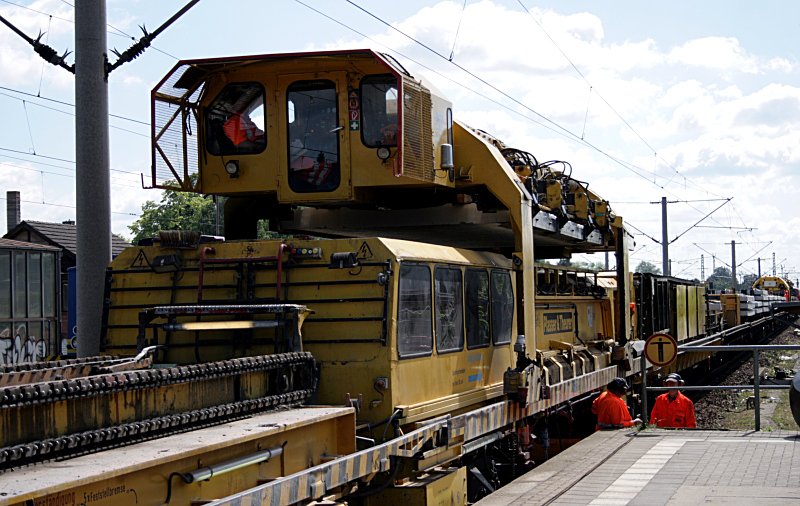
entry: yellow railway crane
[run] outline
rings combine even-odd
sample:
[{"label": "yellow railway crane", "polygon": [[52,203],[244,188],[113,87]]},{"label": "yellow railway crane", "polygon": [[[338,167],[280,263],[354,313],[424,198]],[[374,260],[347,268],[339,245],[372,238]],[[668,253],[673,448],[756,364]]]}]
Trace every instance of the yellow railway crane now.
[{"label": "yellow railway crane", "polygon": [[[226,242],[164,254],[168,241],[129,251],[118,258],[113,269],[134,266],[130,273],[113,273],[105,350],[116,353],[131,349],[135,312],[145,295],[150,304],[256,301],[302,301],[315,311],[305,322],[303,346],[322,362],[320,401],[372,403],[360,413],[366,423],[387,419],[400,407],[404,423],[468,407],[502,395],[502,374],[513,365],[514,336],[524,336],[524,347],[542,368],[547,357],[569,355],[570,369],[575,369],[575,346],[583,349],[588,341],[625,343],[629,329],[628,289],[601,304],[589,289],[588,275],[536,264],[537,259],[564,258],[578,252],[614,251],[617,255],[618,287],[627,287],[627,251],[621,218],[582,182],[571,177],[571,167],[565,162],[544,162],[454,118],[453,106],[431,86],[411,76],[395,59],[370,50],[248,56],[179,62],[153,91],[153,186],[226,197],[224,213]],[[197,343],[203,345],[202,360],[222,359],[245,350],[248,341],[231,338],[205,341],[192,332],[171,332],[165,360],[183,363],[198,360]],[[122,284],[147,285],[152,259],[197,267],[200,276],[185,271],[173,290],[127,293]],[[431,314],[447,286],[464,292],[465,314]],[[255,241],[258,220],[266,220],[272,231],[295,235],[290,241]],[[296,239],[307,236],[345,239],[330,241]],[[558,288],[537,294],[537,283]],[[582,284],[584,300],[575,301],[577,284]],[[572,372],[546,379],[557,383]],[[473,302],[469,293],[485,294]],[[326,269],[337,262],[344,270]],[[201,284],[196,296],[189,287]],[[461,326],[453,337],[443,335]]]},{"label": "yellow railway crane", "polygon": [[[175,230],[124,251],[108,267],[102,349],[112,355],[133,355],[153,345],[157,363],[179,365],[161,371],[109,373],[91,381],[76,379],[42,388],[16,387],[0,398],[7,429],[14,428],[14,447],[0,448],[0,460],[11,465],[23,458],[106,440],[113,447],[130,434],[217,423],[226,412],[246,416],[263,406],[295,405],[305,401],[349,408],[342,412],[298,412],[294,422],[277,417],[288,435],[284,446],[272,432],[259,442],[241,441],[252,453],[242,455],[226,448],[219,434],[151,468],[117,466],[87,472],[89,481],[62,480],[45,492],[53,499],[87,488],[116,491],[122,476],[129,476],[143,489],[171,490],[175,475],[186,483],[174,490],[178,497],[204,500],[253,486],[266,487],[281,503],[348,494],[355,479],[367,484],[375,475],[398,467],[396,460],[413,458],[413,477],[515,433],[530,434],[531,416],[602,387],[623,372],[631,332],[626,237],[621,218],[583,182],[573,178],[568,162],[539,162],[533,155],[456,120],[451,103],[389,56],[368,49],[201,59],[179,62],[152,91],[152,187],[224,196],[225,239]],[[602,251],[616,253],[616,277],[602,280],[594,273],[543,263],[545,259]],[[207,474],[260,462],[271,458],[270,472],[247,473],[219,488],[201,486]],[[14,422],[15,412],[40,421],[49,439],[43,442]],[[446,488],[462,501],[463,467]],[[256,239],[261,220],[284,238]],[[354,454],[354,431],[375,447]],[[319,423],[325,438],[311,437],[301,428]],[[18,500],[40,497],[42,493],[22,485]],[[41,374],[62,376],[69,364]],[[81,436],[68,433],[73,422],[80,422]],[[346,428],[353,412],[358,427]],[[309,472],[297,467],[305,459]]]}]

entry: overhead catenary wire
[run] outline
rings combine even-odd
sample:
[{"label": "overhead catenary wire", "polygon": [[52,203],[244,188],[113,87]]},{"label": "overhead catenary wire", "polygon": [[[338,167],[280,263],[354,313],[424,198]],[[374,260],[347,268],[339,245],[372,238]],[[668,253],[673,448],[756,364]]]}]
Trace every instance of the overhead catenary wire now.
[{"label": "overhead catenary wire", "polygon": [[[682,174],[670,163],[658,154],[657,150],[620,114],[600,93],[595,90],[596,94],[623,123],[652,151],[655,158],[660,160],[667,166],[671,168],[676,175],[680,175],[686,183],[688,180],[692,185],[710,195],[716,195],[692,181]],[[519,4],[529,15],[545,35],[568,62],[576,72],[589,86],[590,97],[594,88],[593,85],[567,54],[560,47],[543,26],[523,3],[522,0],[517,0]],[[674,176],[667,181],[664,186],[672,182],[674,178]],[[588,103],[587,101],[586,117],[588,115]],[[585,133],[586,116],[584,120],[584,131]],[[699,209],[689,206],[694,209],[699,212]],[[584,139],[583,132],[580,139]],[[656,175],[655,169],[652,175]]]},{"label": "overhead catenary wire", "polygon": [[[24,151],[19,150],[10,148],[0,147],[0,151],[3,151],[21,154],[31,156],[39,157],[51,160],[59,161],[68,163],[75,164],[76,162],[72,160],[46,155],[29,153]],[[138,177],[140,176],[140,173],[118,169],[113,169],[112,167],[111,171],[129,174],[132,174]]]},{"label": "overhead catenary wire", "polygon": [[[73,179],[75,178],[74,169],[71,174],[67,174],[30,167],[26,167],[0,160],[0,166],[6,166],[21,170],[24,170],[57,176],[65,177]],[[115,186],[120,186],[139,189],[142,187],[140,186],[126,184],[122,184],[122,182],[132,183],[133,181],[126,179],[115,179]],[[111,179],[114,179],[113,175]]]},{"label": "overhead catenary wire", "polygon": [[410,36],[373,14],[349,0],[346,1],[380,22],[430,51],[478,80],[537,116],[543,118],[543,121],[533,118],[510,106],[488,96],[470,87],[459,81],[449,77],[411,57],[391,48],[345,23],[300,0],[294,1],[331,21],[407,59],[462,88],[471,92],[521,117],[568,139],[579,142],[609,159],[635,175],[669,193],[675,195],[663,186],[653,182],[643,173],[651,173],[649,171],[617,157],[590,142],[583,140],[577,135],[543,115],[479,77],[475,75],[455,62],[450,62],[445,56]]},{"label": "overhead catenary wire", "polygon": [[450,55],[448,60],[452,61],[454,56],[456,44],[462,21],[463,21],[464,13],[466,9],[467,0],[464,0],[462,7],[461,13],[459,19],[454,37]]},{"label": "overhead catenary wire", "polygon": [[[19,202],[31,204],[52,206],[65,208],[76,209],[76,206],[72,205],[54,203],[50,202],[42,201],[34,201],[22,200]],[[127,212],[111,211],[112,214],[141,217],[140,213]],[[6,197],[0,197],[0,200],[6,200]]]},{"label": "overhead catenary wire", "polygon": [[[40,104],[33,102],[27,101],[24,99],[0,92],[0,96],[5,96],[12,99],[20,100],[25,107],[26,102],[39,107],[70,116],[75,117],[75,113]],[[128,129],[114,125],[108,125],[113,129],[122,131],[136,135],[141,137],[150,138],[150,135]],[[30,123],[28,119],[28,125],[30,130]],[[26,110],[26,119],[27,117],[27,108]],[[31,141],[33,142],[31,132]]]},{"label": "overhead catenary wire", "polygon": [[[450,78],[418,61],[390,48],[394,52],[448,80],[506,109],[569,139],[576,140],[595,150],[636,175],[649,182],[649,178],[642,174],[639,170],[646,172],[646,170],[618,158],[603,150],[578,136],[564,127],[546,117],[462,66],[445,57],[440,53],[414,38],[408,35],[350,0],[345,1],[372,17],[435,54],[473,77],[546,121],[552,125],[545,124],[530,117],[467,86],[460,82]],[[294,1],[353,32],[384,47],[388,47],[354,28],[299,0]],[[656,185],[663,190],[663,186]]]},{"label": "overhead catenary wire", "polygon": [[576,72],[589,86],[590,93],[593,91],[633,134],[652,152],[655,157],[659,159],[666,165],[672,169],[676,174],[681,176],[685,181],[689,181],[699,189],[710,195],[715,195],[715,194],[689,180],[686,176],[682,174],[673,166],[657,153],[658,152],[642,135],[637,129],[632,126],[602,94],[595,89],[593,83],[590,82],[587,76],[583,73],[566,53],[550,35],[544,27],[528,8],[523,4],[522,0],[517,0],[518,3],[561,54],[569,63]]},{"label": "overhead catenary wire", "polygon": [[[33,98],[39,99],[63,105],[74,108],[76,104],[36,94],[37,95],[20,90],[0,85],[0,90],[4,90],[10,92],[19,94]],[[116,114],[109,114],[109,116],[115,118],[139,124],[150,127],[150,123],[149,122]],[[15,99],[19,97],[11,97]]]},{"label": "overhead catenary wire", "polygon": [[[2,2],[12,6],[30,11],[44,16],[48,16],[52,19],[58,20],[73,24],[76,22],[72,19],[59,16],[30,7],[7,0],[0,0]],[[106,31],[113,36],[124,37],[135,41],[135,37],[110,24],[106,24],[110,30]],[[178,60],[179,58],[154,46],[151,46],[154,50],[172,58]],[[62,2],[64,3],[74,8],[73,4],[66,2]]]}]

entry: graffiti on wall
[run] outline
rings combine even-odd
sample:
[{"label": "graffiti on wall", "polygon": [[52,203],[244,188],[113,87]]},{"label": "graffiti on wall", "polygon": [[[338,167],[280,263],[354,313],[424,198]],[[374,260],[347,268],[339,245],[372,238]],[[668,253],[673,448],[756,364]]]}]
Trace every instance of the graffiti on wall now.
[{"label": "graffiti on wall", "polygon": [[0,333],[0,364],[16,364],[26,362],[32,362],[44,360],[48,355],[48,349],[47,341],[41,336],[28,335],[26,324],[19,324],[12,331],[12,327],[8,326],[3,329]]}]

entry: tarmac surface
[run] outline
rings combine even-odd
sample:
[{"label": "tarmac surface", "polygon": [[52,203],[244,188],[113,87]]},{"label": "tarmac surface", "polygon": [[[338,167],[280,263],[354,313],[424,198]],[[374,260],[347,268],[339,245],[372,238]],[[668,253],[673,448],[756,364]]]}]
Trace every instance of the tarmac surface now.
[{"label": "tarmac surface", "polygon": [[634,430],[600,431],[552,458],[476,504],[486,506],[513,504],[536,505],[645,505],[649,506],[664,505],[796,505],[800,504],[800,432],[792,431],[761,432],[749,431],[670,430],[650,429],[638,432]]}]

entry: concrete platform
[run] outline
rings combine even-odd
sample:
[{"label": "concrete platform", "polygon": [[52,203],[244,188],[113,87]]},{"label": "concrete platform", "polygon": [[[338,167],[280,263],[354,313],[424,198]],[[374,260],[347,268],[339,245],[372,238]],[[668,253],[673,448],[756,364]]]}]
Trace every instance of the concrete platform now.
[{"label": "concrete platform", "polygon": [[565,451],[477,503],[482,506],[514,504],[535,505],[715,505],[800,505],[800,432],[706,431],[677,431],[649,429],[641,432],[626,430],[598,432]]}]

